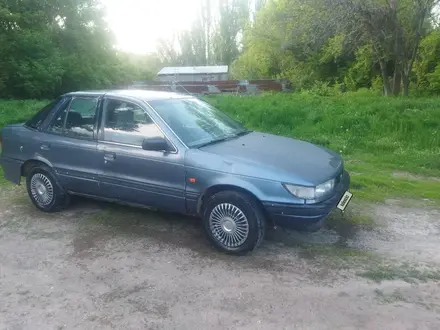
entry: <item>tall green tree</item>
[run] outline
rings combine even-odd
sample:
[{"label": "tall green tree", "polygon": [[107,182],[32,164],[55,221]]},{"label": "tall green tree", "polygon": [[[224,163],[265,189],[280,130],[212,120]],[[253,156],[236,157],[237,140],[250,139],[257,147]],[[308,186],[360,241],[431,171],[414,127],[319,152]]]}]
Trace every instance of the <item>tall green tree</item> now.
[{"label": "tall green tree", "polygon": [[216,64],[222,64],[229,65],[239,56],[242,45],[240,39],[243,35],[244,29],[249,22],[250,14],[249,4],[247,0],[219,0],[219,5],[218,9],[219,16],[215,31],[214,32],[212,44],[213,48],[213,62]]},{"label": "tall green tree", "polygon": [[145,76],[152,77],[144,69],[133,70],[130,66],[132,62],[128,62],[124,56],[119,55],[114,47],[115,42],[104,20],[105,16],[100,2],[96,0],[46,0],[42,1],[28,0],[0,0],[0,97],[13,98],[50,98],[63,92],[81,89],[103,88],[131,80],[137,77],[139,72],[145,72]]},{"label": "tall green tree", "polygon": [[410,82],[413,76],[413,67],[417,59],[421,41],[432,29],[432,14],[439,1],[435,0],[273,0],[267,2],[257,13],[252,23],[245,31],[243,52],[233,66],[233,72],[236,77],[245,78],[246,76],[277,77],[288,78],[297,88],[308,88],[318,81],[333,84],[343,82],[350,88],[369,87],[377,75],[381,76],[384,95],[408,95]]},{"label": "tall green tree", "polygon": [[[336,25],[348,35],[354,33],[361,35],[370,42],[376,59],[379,63],[385,95],[399,95],[403,86],[403,94],[408,95],[410,80],[414,62],[417,56],[421,39],[427,34],[426,24],[439,0],[322,0],[321,4],[327,8]],[[390,60],[393,64],[392,70],[388,64]]]}]

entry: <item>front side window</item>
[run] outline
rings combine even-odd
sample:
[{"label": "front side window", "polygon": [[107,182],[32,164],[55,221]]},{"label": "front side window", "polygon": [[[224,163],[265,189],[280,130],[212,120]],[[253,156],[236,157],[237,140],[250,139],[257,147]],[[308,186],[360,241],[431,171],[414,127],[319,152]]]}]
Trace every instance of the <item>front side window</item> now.
[{"label": "front side window", "polygon": [[47,130],[51,132],[75,138],[88,139],[93,139],[94,135],[94,131],[97,109],[98,98],[85,98],[77,97],[72,99],[69,105],[60,110]]},{"label": "front side window", "polygon": [[175,133],[188,147],[199,147],[203,145],[240,135],[244,133],[248,132],[241,124],[235,121],[219,110],[202,101],[195,98],[184,98],[180,99],[170,99],[149,101],[149,103]]},{"label": "front side window", "polygon": [[151,137],[164,137],[161,131],[144,110],[143,108],[133,103],[125,101],[113,99],[107,99],[104,104],[104,140],[107,141],[136,146],[142,146],[144,138]]}]

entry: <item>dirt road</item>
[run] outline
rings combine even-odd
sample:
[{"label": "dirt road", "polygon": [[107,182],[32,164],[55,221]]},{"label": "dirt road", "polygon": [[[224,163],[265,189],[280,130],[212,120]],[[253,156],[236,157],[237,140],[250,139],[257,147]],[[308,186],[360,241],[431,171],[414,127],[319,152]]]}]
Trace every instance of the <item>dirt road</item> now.
[{"label": "dirt road", "polygon": [[264,245],[253,254],[243,257],[226,256],[213,250],[204,238],[199,222],[195,219],[78,199],[68,210],[58,214],[42,214],[31,205],[22,187],[8,187],[0,189],[0,329],[269,329],[440,329],[440,212],[434,208],[405,207],[395,203],[380,205],[352,205],[352,211],[343,218],[336,215],[330,220],[328,228],[314,234],[303,234],[278,230],[269,233]]}]

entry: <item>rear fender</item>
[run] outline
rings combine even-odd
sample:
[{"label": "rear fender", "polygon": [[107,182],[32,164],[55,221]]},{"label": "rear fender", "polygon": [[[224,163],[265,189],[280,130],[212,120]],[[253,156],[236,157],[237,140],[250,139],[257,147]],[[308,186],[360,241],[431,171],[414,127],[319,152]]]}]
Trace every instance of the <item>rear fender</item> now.
[{"label": "rear fender", "polygon": [[50,161],[49,161],[44,157],[37,153],[34,156],[34,158],[30,159],[23,163],[22,164],[20,167],[20,177],[25,176],[26,176],[26,172],[28,167],[32,164],[39,163],[44,164],[51,168],[52,168],[52,165]]},{"label": "rear fender", "polygon": [[23,163],[23,162],[19,160],[3,158],[1,162],[2,168],[3,168],[4,176],[5,179],[18,185],[21,183],[21,170]]}]

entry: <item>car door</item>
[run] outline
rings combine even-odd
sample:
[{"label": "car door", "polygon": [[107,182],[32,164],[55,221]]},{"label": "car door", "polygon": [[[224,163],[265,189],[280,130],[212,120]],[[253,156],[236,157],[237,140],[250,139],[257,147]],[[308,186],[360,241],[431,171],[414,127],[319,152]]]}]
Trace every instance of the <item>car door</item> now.
[{"label": "car door", "polygon": [[39,152],[41,156],[49,161],[56,172],[61,183],[68,191],[88,195],[99,195],[99,187],[98,174],[100,167],[100,160],[97,149],[97,134],[98,112],[99,97],[93,96],[74,96],[57,112],[49,124],[44,135],[40,135],[39,142]]},{"label": "car door", "polygon": [[102,192],[108,198],[179,212],[185,212],[185,199],[184,195],[185,183],[185,172],[182,154],[176,148],[170,152],[142,150],[142,143],[145,137],[165,137],[163,132],[158,125],[154,122],[143,104],[121,98],[106,97],[103,101],[103,115],[99,136],[98,147],[101,157],[102,174],[100,180]]}]

